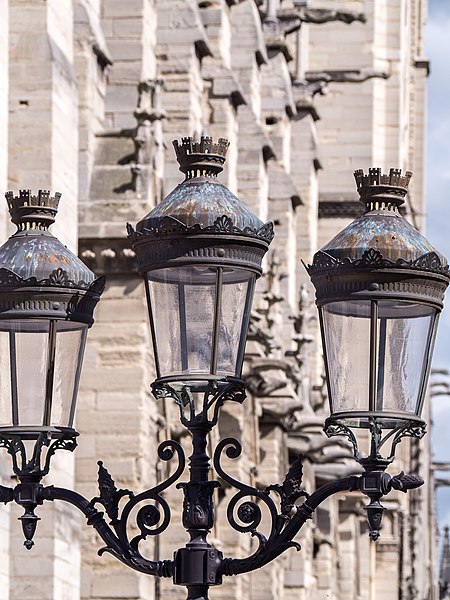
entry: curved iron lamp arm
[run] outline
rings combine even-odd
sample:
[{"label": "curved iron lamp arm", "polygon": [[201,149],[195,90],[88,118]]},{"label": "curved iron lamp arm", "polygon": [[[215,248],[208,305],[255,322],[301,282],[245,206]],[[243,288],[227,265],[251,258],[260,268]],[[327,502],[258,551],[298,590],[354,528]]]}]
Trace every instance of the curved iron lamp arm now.
[{"label": "curved iron lamp arm", "polygon": [[[173,561],[152,561],[144,557],[139,550],[139,543],[148,536],[159,535],[169,526],[171,514],[170,508],[162,493],[179,479],[184,471],[186,461],[184,452],[180,444],[171,440],[161,443],[158,449],[158,457],[164,461],[169,461],[176,455],[178,463],[173,473],[163,482],[137,495],[128,490],[117,489],[114,480],[99,460],[98,480],[100,495],[89,501],[77,492],[63,488],[51,486],[44,487],[41,483],[42,478],[48,471],[48,465],[55,447],[73,450],[75,444],[62,443],[59,439],[50,446],[44,468],[40,467],[41,462],[42,440],[38,439],[35,445],[32,459],[27,462],[24,450],[21,465],[15,460],[17,454],[21,449],[20,445],[12,443],[8,446],[13,457],[15,470],[20,482],[15,488],[4,488],[0,485],[0,502],[14,501],[24,508],[24,513],[20,518],[25,538],[24,544],[29,550],[34,545],[33,539],[39,519],[33,511],[46,500],[63,500],[78,508],[87,517],[87,523],[95,528],[107,546],[99,549],[99,554],[109,552],[121,561],[136,570],[161,577],[170,577],[173,573]],[[146,503],[137,511],[136,522],[140,533],[130,540],[128,536],[128,523],[133,510],[141,503]],[[95,504],[101,504],[110,520],[108,524],[104,518],[104,513],[97,510]],[[127,496],[128,500],[121,509],[121,499]]]},{"label": "curved iron lamp arm", "polygon": [[[249,533],[258,538],[259,546],[253,554],[243,559],[223,558],[218,575],[236,575],[255,570],[269,563],[290,547],[294,547],[299,551],[300,545],[293,540],[307,520],[312,518],[315,510],[321,503],[334,494],[345,491],[360,491],[370,499],[370,503],[366,506],[371,539],[375,541],[378,537],[384,508],[380,502],[381,497],[387,494],[393,489],[405,492],[418,487],[424,483],[420,476],[400,474],[393,477],[384,472],[387,465],[383,460],[374,468],[366,470],[361,476],[351,476],[325,484],[309,495],[301,488],[303,455],[299,457],[290,469],[282,485],[270,485],[264,491],[242,483],[227,474],[221,464],[221,456],[224,450],[229,458],[237,458],[241,452],[241,444],[236,440],[228,437],[218,444],[214,457],[214,466],[219,476],[237,491],[229,502],[227,513],[229,523],[236,530],[243,533]],[[263,517],[258,502],[267,506],[271,519],[270,533],[267,538],[257,529]],[[274,490],[280,497],[280,514],[274,501],[269,495]],[[304,495],[307,499],[300,505],[295,505],[296,501]],[[256,498],[256,502],[250,499],[240,504],[245,497]],[[235,518],[236,507],[237,516],[242,525]]]},{"label": "curved iron lamp arm", "polygon": [[300,551],[300,545],[293,540],[307,520],[311,519],[316,508],[325,500],[333,494],[343,491],[350,491],[356,489],[354,486],[359,477],[349,477],[344,479],[338,480],[325,485],[320,488],[315,492],[301,505],[290,519],[285,521],[286,525],[273,536],[271,535],[268,540],[260,544],[256,552],[252,555],[243,559],[224,559],[221,569],[222,575],[236,575],[252,571],[264,566],[276,558],[286,550],[291,547],[295,547]]},{"label": "curved iron lamp arm", "polygon": [[68,489],[51,486],[42,488],[42,496],[44,500],[61,500],[70,503],[81,511],[87,519],[87,524],[93,526],[107,546],[98,551],[100,554],[106,551],[111,553],[122,562],[134,569],[143,573],[163,577],[170,577],[172,574],[172,569],[173,561],[152,561],[144,558],[132,544],[126,544],[125,546],[119,536],[115,534],[111,526],[105,521],[103,513],[97,510],[93,505],[92,501],[88,500],[78,493]]}]

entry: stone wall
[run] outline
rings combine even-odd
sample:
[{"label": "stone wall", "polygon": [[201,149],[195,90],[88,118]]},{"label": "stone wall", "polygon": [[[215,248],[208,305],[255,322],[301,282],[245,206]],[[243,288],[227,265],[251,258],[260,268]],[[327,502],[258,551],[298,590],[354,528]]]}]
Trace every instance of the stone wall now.
[{"label": "stone wall", "polygon": [[[234,478],[263,487],[280,481],[299,452],[305,455],[304,486],[309,492],[325,482],[356,471],[347,442],[323,436],[322,428],[327,412],[327,397],[313,290],[301,260],[309,263],[315,251],[359,212],[352,171],[372,166],[409,168],[415,172],[407,213],[418,227],[424,210],[423,183],[425,89],[427,66],[423,53],[424,0],[348,0],[337,7],[335,0],[51,0],[0,0],[0,43],[0,180],[7,188],[50,188],[64,193],[55,231],[93,270],[108,277],[107,289],[98,307],[86,353],[76,425],[81,434],[76,454],[58,457],[48,481],[76,489],[88,498],[96,496],[97,460],[102,460],[119,487],[140,491],[165,479],[171,467],[157,459],[157,443],[169,437],[178,440],[189,454],[189,440],[179,423],[176,407],[168,400],[153,400],[148,386],[155,376],[143,288],[125,233],[125,222],[136,223],[181,181],[171,141],[186,136],[227,137],[231,144],[222,180],[262,219],[274,221],[276,237],[265,263],[265,275],[258,283],[247,348],[245,375],[250,389],[245,404],[224,409],[218,431],[211,434],[211,448],[224,436],[235,436],[244,446],[243,456],[226,464]],[[365,600],[433,597],[436,588],[434,556],[433,488],[409,496],[391,495],[380,544],[369,544],[363,497],[355,492],[328,499],[298,537],[303,551],[289,553],[254,574],[228,579],[211,593],[211,598],[261,600]],[[0,595],[2,600],[152,600],[185,598],[185,590],[131,570],[109,555],[96,556],[102,541],[70,508],[57,504],[41,508],[35,550],[24,551],[15,508],[0,510]],[[230,529],[225,509],[234,492],[225,486],[216,495],[217,521],[210,538],[228,556],[246,556],[256,548],[256,540]],[[148,558],[166,559],[188,539],[180,524],[182,491],[167,492],[173,523],[161,538],[144,541]],[[393,470],[417,469],[428,478],[430,448],[423,441],[420,446],[403,443]],[[6,229],[6,210],[0,212],[0,229]],[[416,536],[418,524],[431,538]],[[3,460],[2,473],[10,473],[7,459]]]}]

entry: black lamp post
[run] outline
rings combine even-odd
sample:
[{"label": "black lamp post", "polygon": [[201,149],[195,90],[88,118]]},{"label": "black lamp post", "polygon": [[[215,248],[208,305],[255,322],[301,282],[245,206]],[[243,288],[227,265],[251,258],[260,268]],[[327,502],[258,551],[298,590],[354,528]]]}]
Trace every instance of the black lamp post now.
[{"label": "black lamp post", "polygon": [[[77,506],[105,542],[105,550],[135,570],[161,577],[172,577],[175,584],[187,586],[189,600],[207,600],[209,587],[222,584],[222,577],[248,572],[264,566],[290,547],[300,547],[292,540],[320,503],[336,492],[359,489],[372,500],[367,508],[372,538],[377,539],[383,509],[379,498],[393,489],[405,491],[423,484],[422,478],[411,474],[392,477],[384,472],[402,435],[423,435],[424,423],[420,418],[436,324],[448,278],[446,262],[398,213],[397,208],[406,192],[407,179],[394,170],[387,177],[372,169],[366,178],[358,171],[357,178],[362,197],[367,200],[367,212],[317,253],[309,270],[317,292],[326,360],[331,412],[325,428],[328,435],[343,433],[354,443],[355,455],[365,472],[329,483],[309,495],[302,489],[302,456],[295,461],[283,482],[259,490],[235,479],[224,470],[221,457],[238,458],[242,449],[237,439],[222,439],[212,453],[215,473],[236,490],[227,507],[228,522],[233,529],[256,536],[259,546],[248,558],[227,558],[207,541],[214,522],[214,489],[221,484],[211,478],[206,436],[218,422],[220,407],[227,401],[243,402],[246,387],[241,377],[244,349],[256,278],[261,274],[261,261],[273,236],[272,223],[264,224],[216,179],[225,160],[228,141],[184,138],[175,148],[185,180],[129,233],[145,283],[157,374],[152,387],[155,398],[172,397],[180,409],[181,421],[193,436],[188,481],[176,484],[184,493],[182,521],[191,538],[171,559],[152,561],[141,554],[140,543],[145,537],[163,534],[172,516],[163,492],[182,477],[185,469],[185,454],[179,443],[169,440],[159,445],[158,456],[166,461],[176,458],[178,463],[168,480],[136,495],[117,488],[107,470],[99,463],[99,496],[90,501],[71,490],[41,484],[56,447],[74,448],[73,416],[86,327],[92,322],[92,310],[99,296],[99,282],[70,255],[61,252],[57,240],[41,274],[39,259],[23,276],[25,250],[48,236],[43,218],[34,216],[0,251],[1,274],[8,275],[0,291],[0,329],[6,336],[0,351],[10,382],[0,401],[0,443],[9,449],[20,483],[14,488],[0,487],[0,502],[15,501],[26,509],[22,519],[27,547],[31,547],[37,519],[33,510],[46,500],[63,500]],[[372,433],[372,447],[368,456],[362,458],[350,427],[363,426]],[[41,393],[32,404],[18,379],[28,367],[28,381]],[[379,450],[389,434],[382,438],[383,429],[394,430],[391,453],[384,459]],[[22,444],[28,439],[37,439],[32,459],[27,461]],[[40,464],[41,448],[53,437],[44,466]],[[129,517],[135,518],[139,533],[130,540]],[[264,535],[259,529],[263,515],[264,506],[270,518]],[[31,350],[41,348],[37,364]],[[101,503],[109,520],[95,508]],[[15,250],[1,253],[11,243]]]}]

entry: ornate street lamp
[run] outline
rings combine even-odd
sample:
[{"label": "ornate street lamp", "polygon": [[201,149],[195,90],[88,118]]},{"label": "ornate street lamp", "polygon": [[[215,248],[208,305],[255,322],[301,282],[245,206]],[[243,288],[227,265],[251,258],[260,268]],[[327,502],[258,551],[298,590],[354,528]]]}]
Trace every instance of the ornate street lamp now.
[{"label": "ornate street lamp", "polygon": [[[236,458],[241,454],[240,442],[231,438],[222,439],[212,453],[215,473],[236,491],[226,507],[230,527],[256,537],[259,547],[246,558],[227,558],[207,540],[214,523],[214,489],[222,484],[210,477],[207,435],[217,423],[221,406],[228,401],[243,402],[246,387],[241,377],[245,343],[256,278],[261,274],[261,262],[273,236],[272,223],[264,224],[216,179],[225,160],[228,141],[185,138],[174,146],[185,179],[164,201],[128,232],[145,284],[157,377],[151,388],[156,398],[173,398],[180,409],[181,421],[193,437],[188,481],[176,484],[184,493],[182,521],[191,538],[185,547],[178,549],[172,559],[152,561],[141,553],[140,544],[146,537],[163,534],[172,515],[164,493],[185,471],[186,454],[179,443],[167,439],[157,451],[161,460],[178,460],[169,479],[136,495],[117,488],[107,470],[99,463],[99,496],[90,501],[73,491],[40,483],[49,466],[28,468],[28,463],[14,464],[20,483],[14,488],[0,487],[0,502],[15,501],[26,509],[22,519],[27,547],[31,547],[37,518],[33,510],[46,500],[63,500],[77,506],[105,542],[105,550],[137,571],[160,577],[172,577],[175,584],[187,586],[189,600],[207,600],[210,586],[221,585],[223,577],[252,571],[266,565],[290,547],[300,547],[292,540],[322,502],[336,492],[359,490],[372,500],[367,508],[372,540],[377,538],[383,509],[379,499],[393,489],[405,491],[423,484],[421,477],[402,474],[392,477],[384,472],[402,435],[422,435],[424,424],[420,418],[436,324],[448,278],[446,262],[398,213],[397,207],[406,193],[407,180],[394,170],[388,178],[371,169],[368,179],[358,172],[359,188],[369,211],[317,253],[309,270],[316,289],[321,318],[331,409],[326,428],[328,435],[344,432],[354,443],[356,459],[364,466],[364,473],[328,483],[309,495],[302,489],[302,456],[295,461],[282,483],[259,489],[236,480],[224,470],[221,457]],[[81,359],[82,333],[69,344],[58,346],[58,336],[79,331],[92,322],[92,309],[99,295],[92,274],[81,277],[78,266],[53,284],[53,271],[33,276],[33,307],[39,314],[30,313],[18,330],[14,310],[5,329],[3,359],[8,371],[9,403],[2,399],[4,422],[0,438],[14,457],[27,438],[40,439],[73,440],[72,420]],[[30,350],[30,380],[42,394],[32,407],[22,402],[23,392],[16,381],[26,364],[17,365],[26,350]],[[372,450],[362,458],[350,428],[358,425],[372,433]],[[67,389],[72,401],[59,400],[58,384],[64,360],[74,368]],[[35,367],[31,344],[16,335],[35,335],[43,356],[40,370]],[[383,428],[394,432],[391,454],[385,458],[380,455]],[[57,274],[66,260],[62,254],[51,263]],[[269,518],[265,535],[259,529],[265,508]],[[130,539],[129,517],[135,518],[138,533]],[[14,283],[19,303],[26,286]],[[62,317],[52,317],[67,299]],[[26,233],[19,232],[20,244],[26,244]],[[101,503],[109,520],[96,508]],[[21,252],[15,255],[22,268]],[[66,407],[56,413],[54,406]]]},{"label": "ornate street lamp", "polygon": [[41,445],[52,439],[71,440],[78,434],[73,427],[76,401],[87,331],[93,322],[93,311],[104,286],[104,278],[96,279],[92,272],[48,230],[57,213],[60,194],[51,197],[48,191],[41,190],[35,196],[28,190],[21,190],[18,196],[9,191],[6,196],[12,222],[17,226],[17,231],[0,248],[0,438],[3,445],[16,444],[23,440],[38,440]]},{"label": "ornate street lamp", "polygon": [[[436,331],[445,291],[449,281],[449,269],[446,259],[398,212],[408,191],[411,173],[393,169],[385,176],[380,169],[370,169],[367,176],[360,170],[354,173],[361,201],[365,206],[365,214],[355,220],[316,253],[312,264],[308,269],[315,288],[321,328],[331,414],[325,425],[327,436],[345,434],[353,444],[356,459],[367,468],[378,468],[393,461],[396,444],[405,436],[420,437],[424,436],[426,424],[420,417],[426,392]],[[361,454],[352,428],[364,428],[370,431],[371,445],[367,457]],[[390,450],[383,459],[380,450],[388,439],[392,440]]]},{"label": "ornate street lamp", "polygon": [[[87,332],[93,321],[93,312],[104,286],[104,278],[96,279],[92,272],[47,229],[55,220],[61,194],[50,195],[48,191],[41,190],[35,196],[28,190],[20,190],[18,197],[8,191],[6,198],[12,221],[17,227],[16,233],[0,247],[0,446],[6,447],[13,460],[13,468],[21,483],[18,487],[15,498],[27,508],[22,520],[27,547],[31,547],[36,521],[33,511],[27,511],[34,498],[35,487],[31,484],[38,482],[49,470],[51,457],[57,449],[75,450],[77,433],[74,427],[75,409]],[[27,453],[27,440],[35,440],[31,453]],[[48,447],[44,460],[41,452]]]},{"label": "ornate street lamp", "polygon": [[[139,271],[145,282],[157,377],[152,387],[156,397],[173,396],[182,410],[184,424],[198,424],[199,415],[212,426],[217,420],[219,406],[224,399],[242,401],[244,386],[241,376],[245,345],[256,279],[262,274],[261,261],[273,236],[272,223],[264,224],[218,180],[229,144],[227,140],[219,139],[215,145],[210,138],[204,138],[198,143],[184,137],[181,144],[173,142],[181,169],[186,179],[138,224],[135,231],[129,226],[129,237],[138,259]],[[204,406],[215,407],[209,419]]]}]

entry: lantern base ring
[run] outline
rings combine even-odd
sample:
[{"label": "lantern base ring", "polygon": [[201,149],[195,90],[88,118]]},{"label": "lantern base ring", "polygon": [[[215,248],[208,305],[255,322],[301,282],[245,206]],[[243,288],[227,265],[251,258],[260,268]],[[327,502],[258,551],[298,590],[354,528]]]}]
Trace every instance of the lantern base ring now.
[{"label": "lantern base ring", "polygon": [[[34,436],[29,432],[29,437],[22,433],[20,428],[11,429],[10,431],[0,430],[0,447],[6,448],[12,459],[13,469],[14,473],[21,482],[33,482],[38,483],[49,472],[51,459],[57,450],[61,449],[74,451],[77,445],[76,438],[79,434],[74,430],[68,427],[66,431],[57,430],[58,437],[53,439],[55,432],[50,428],[43,427],[39,434],[34,429]],[[29,456],[24,440],[36,440],[34,444],[31,456]],[[47,448],[44,458],[44,448]]]},{"label": "lantern base ring", "polygon": [[[397,413],[380,413],[364,411],[349,413],[335,413],[325,421],[324,432],[329,437],[340,435],[345,436],[351,444],[356,461],[363,466],[366,471],[377,469],[385,469],[394,460],[396,447],[403,437],[409,437],[420,439],[426,434],[426,423],[419,417],[414,415],[402,417]],[[367,456],[363,456],[359,449],[358,440],[352,428],[369,429],[370,435],[370,450]],[[390,440],[390,451],[384,457],[381,453],[381,448]],[[383,429],[391,430],[383,436]]]},{"label": "lantern base ring", "polygon": [[235,377],[219,377],[212,375],[203,375],[199,376],[194,374],[175,379],[171,377],[157,379],[152,385],[152,392],[156,399],[172,398],[178,406],[180,411],[180,418],[183,425],[189,429],[202,423],[210,428],[217,424],[221,406],[226,402],[231,401],[242,403],[245,398],[245,384],[242,379]]},{"label": "lantern base ring", "polygon": [[22,440],[36,440],[40,438],[40,436],[45,435],[50,439],[56,439],[72,437],[76,437],[80,434],[76,430],[70,427],[40,426],[25,426],[10,426],[0,427],[0,437],[11,440],[15,438],[19,438]]}]

